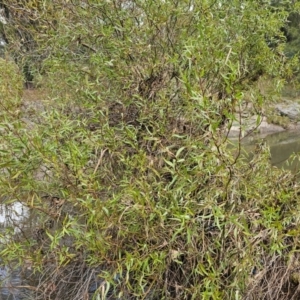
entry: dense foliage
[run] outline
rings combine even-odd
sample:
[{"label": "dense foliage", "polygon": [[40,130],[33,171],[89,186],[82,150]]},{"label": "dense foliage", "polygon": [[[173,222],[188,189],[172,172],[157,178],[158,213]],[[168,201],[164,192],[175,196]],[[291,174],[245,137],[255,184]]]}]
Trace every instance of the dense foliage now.
[{"label": "dense foliage", "polygon": [[[290,12],[283,6],[271,7],[268,1],[228,1],[222,0],[168,1],[77,1],[31,1],[3,0],[7,13],[7,24],[3,26],[8,43],[6,57],[0,64],[1,103],[0,126],[2,136],[0,189],[2,200],[9,204],[19,202],[31,210],[31,218],[22,224],[15,224],[18,230],[8,227],[2,235],[1,256],[5,263],[17,262],[20,266],[29,265],[38,277],[33,299],[87,299],[90,291],[96,299],[231,299],[290,299],[299,297],[299,205],[298,196],[300,188],[296,183],[296,176],[272,167],[269,161],[269,149],[263,144],[258,145],[252,159],[245,159],[239,141],[233,150],[227,138],[232,122],[239,119],[245,107],[258,113],[269,95],[260,82],[267,80],[272,83],[272,92],[279,91],[297,63],[296,59],[288,59],[284,54],[285,44],[284,27]],[[33,109],[28,109],[20,93],[21,73],[17,66],[49,96]]]}]

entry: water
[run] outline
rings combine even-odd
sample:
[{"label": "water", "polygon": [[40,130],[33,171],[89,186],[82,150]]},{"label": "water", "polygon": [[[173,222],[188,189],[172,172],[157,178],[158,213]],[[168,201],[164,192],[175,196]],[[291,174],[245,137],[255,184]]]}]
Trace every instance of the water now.
[{"label": "water", "polygon": [[283,168],[291,170],[295,172],[299,170],[300,166],[300,163],[298,159],[292,159],[293,155],[300,153],[300,131],[286,131],[272,134],[266,136],[260,135],[254,135],[246,138],[242,140],[242,144],[246,151],[251,153],[255,148],[256,144],[262,141],[266,142],[270,149],[271,157],[271,161],[272,165],[279,168]]},{"label": "water", "polygon": [[[13,267],[11,268],[2,264],[0,259],[0,300],[22,300],[29,299],[27,294],[25,290],[17,287],[24,285],[21,274],[21,269]],[[19,201],[9,205],[0,204],[0,228],[11,228],[10,235],[6,233],[4,239],[2,236],[2,241],[10,239],[12,235],[16,234],[20,232],[20,228],[24,223],[28,222],[29,212],[28,208],[23,205]]]}]

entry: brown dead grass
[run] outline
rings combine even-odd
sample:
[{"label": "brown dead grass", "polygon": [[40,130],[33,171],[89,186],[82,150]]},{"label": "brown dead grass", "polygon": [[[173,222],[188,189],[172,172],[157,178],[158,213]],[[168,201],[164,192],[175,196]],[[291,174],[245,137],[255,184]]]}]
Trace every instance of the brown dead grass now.
[{"label": "brown dead grass", "polygon": [[47,94],[46,90],[42,89],[24,89],[23,93],[23,97],[21,98],[25,101],[33,101],[31,102],[40,101],[46,99],[47,95]]}]

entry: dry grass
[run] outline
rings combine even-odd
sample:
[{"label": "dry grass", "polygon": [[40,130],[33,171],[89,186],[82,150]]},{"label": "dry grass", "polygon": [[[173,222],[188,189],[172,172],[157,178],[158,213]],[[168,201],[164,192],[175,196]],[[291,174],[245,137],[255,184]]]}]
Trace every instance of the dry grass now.
[{"label": "dry grass", "polygon": [[46,91],[42,89],[24,89],[22,99],[25,101],[31,102],[40,101],[46,99],[47,95]]}]

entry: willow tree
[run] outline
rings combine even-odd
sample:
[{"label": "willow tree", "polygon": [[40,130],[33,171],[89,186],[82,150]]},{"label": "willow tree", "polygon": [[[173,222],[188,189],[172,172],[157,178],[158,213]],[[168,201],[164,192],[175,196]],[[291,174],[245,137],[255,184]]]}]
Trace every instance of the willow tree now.
[{"label": "willow tree", "polygon": [[1,256],[5,262],[29,263],[40,274],[34,297],[39,300],[48,297],[58,299],[85,299],[90,291],[96,299],[232,299],[252,298],[287,299],[297,295],[297,264],[292,266],[291,260],[296,260],[299,219],[296,214],[298,189],[293,176],[270,166],[268,149],[261,144],[251,161],[243,160],[240,145],[235,152],[229,149],[227,136],[233,121],[238,120],[246,102],[250,110],[259,111],[268,97],[267,91],[259,82],[268,82],[279,92],[295,61],[286,59],[283,53],[285,39],[281,30],[289,13],[283,8],[271,7],[269,1],[143,1],[18,1],[3,1],[9,14],[4,30],[8,41],[7,60],[2,62],[11,66],[7,71],[13,77],[11,57],[21,67],[27,66],[34,77],[35,85],[46,89],[49,97],[42,110],[29,117],[20,104],[17,114],[12,114],[13,106],[8,106],[1,118],[3,133],[1,156],[1,195],[8,203],[19,202],[28,207],[34,216],[30,230],[26,226],[7,239],[4,232]]}]

